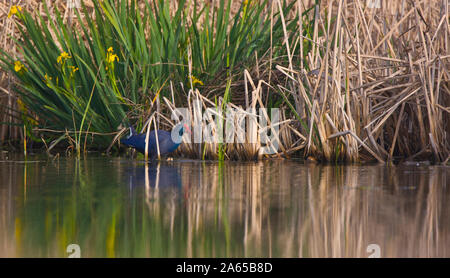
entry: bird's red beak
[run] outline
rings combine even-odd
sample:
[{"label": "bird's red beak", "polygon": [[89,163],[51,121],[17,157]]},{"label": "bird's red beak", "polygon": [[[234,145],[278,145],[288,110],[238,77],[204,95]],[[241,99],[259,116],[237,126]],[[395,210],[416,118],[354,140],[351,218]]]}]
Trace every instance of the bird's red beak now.
[{"label": "bird's red beak", "polygon": [[192,133],[188,125],[186,124],[184,124],[184,128],[189,134],[193,134]]}]

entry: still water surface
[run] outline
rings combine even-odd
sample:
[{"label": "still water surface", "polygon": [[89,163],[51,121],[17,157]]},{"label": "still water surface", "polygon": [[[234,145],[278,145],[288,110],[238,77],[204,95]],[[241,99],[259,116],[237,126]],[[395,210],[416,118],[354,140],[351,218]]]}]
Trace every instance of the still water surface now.
[{"label": "still water surface", "polygon": [[[450,257],[450,213],[449,166],[330,166],[308,165],[296,161],[227,162],[223,163],[182,160],[149,164],[124,158],[96,157],[79,160],[62,158],[54,160],[30,158],[26,161],[0,159],[0,257],[68,257],[67,245],[79,244],[81,257],[367,257],[375,254],[378,247],[380,257]],[[368,253],[368,248],[371,243],[379,246]]]}]

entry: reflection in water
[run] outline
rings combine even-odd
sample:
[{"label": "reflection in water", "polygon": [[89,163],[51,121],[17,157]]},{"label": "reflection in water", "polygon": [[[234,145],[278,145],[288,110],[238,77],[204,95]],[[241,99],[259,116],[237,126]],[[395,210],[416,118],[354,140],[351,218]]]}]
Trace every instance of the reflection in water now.
[{"label": "reflection in water", "polygon": [[0,162],[0,257],[67,257],[66,248],[71,242],[81,246],[81,257],[325,257],[368,257],[367,245],[379,244],[382,257],[449,257],[450,243],[450,195],[446,185],[449,173],[448,167],[440,166],[306,166],[297,162],[281,161],[246,163],[229,162],[223,163],[192,161],[178,161],[146,165],[142,163],[118,159],[93,158],[79,161],[70,159],[57,161]]},{"label": "reflection in water", "polygon": [[161,186],[166,187],[177,187],[181,188],[182,185],[181,178],[179,171],[179,168],[171,165],[163,165],[160,163],[156,164],[142,165],[141,166],[131,167],[124,173],[123,178],[128,178],[128,183],[130,187],[143,186],[157,187]]}]

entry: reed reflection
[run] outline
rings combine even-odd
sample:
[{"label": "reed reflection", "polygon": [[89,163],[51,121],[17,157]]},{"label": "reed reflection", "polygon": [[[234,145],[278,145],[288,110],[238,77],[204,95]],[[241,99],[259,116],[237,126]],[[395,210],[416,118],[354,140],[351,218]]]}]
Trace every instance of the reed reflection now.
[{"label": "reed reflection", "polygon": [[[449,207],[447,203],[449,193],[445,186],[447,177],[447,169],[440,167],[414,168],[372,166],[300,166],[294,163],[279,162],[261,163],[247,164],[202,164],[200,172],[182,171],[182,181],[192,185],[184,187],[187,224],[187,256],[226,256],[327,257],[368,257],[367,245],[378,244],[384,257],[404,257],[417,256],[421,257],[448,256],[450,225],[448,218]],[[222,240],[221,249],[211,249],[199,248],[198,239],[203,239],[207,231],[214,231],[213,245]],[[158,213],[171,215],[176,209],[166,205],[167,211]],[[171,234],[175,232],[176,226],[171,226]],[[168,200],[152,199],[157,203]],[[197,168],[190,165],[180,167]],[[152,212],[157,205],[153,202]]]},{"label": "reed reflection", "polygon": [[222,163],[193,161],[167,162],[151,165],[141,165],[115,159],[107,160],[66,161],[47,163],[5,163],[0,171],[0,256],[66,257],[65,249],[70,242],[80,244],[82,257],[324,257],[368,257],[367,248],[368,244],[379,244],[382,257],[449,257],[450,237],[450,193],[446,186],[449,174],[448,167],[439,166],[403,167],[368,166],[306,166],[295,162],[273,161],[250,163]]}]

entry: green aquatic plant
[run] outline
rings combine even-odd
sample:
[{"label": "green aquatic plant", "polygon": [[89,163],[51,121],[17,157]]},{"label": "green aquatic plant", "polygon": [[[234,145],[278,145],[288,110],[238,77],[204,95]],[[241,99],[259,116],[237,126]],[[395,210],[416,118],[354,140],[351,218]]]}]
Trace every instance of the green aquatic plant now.
[{"label": "green aquatic plant", "polygon": [[[40,117],[39,127],[63,133],[68,131],[78,137],[76,142],[80,143],[81,137],[87,136],[88,130],[83,130],[83,123],[87,120],[90,131],[97,133],[105,133],[114,131],[123,120],[129,107],[125,101],[117,97],[119,91],[125,92],[124,88],[127,80],[107,82],[111,73],[100,67],[108,57],[105,45],[113,45],[117,49],[121,49],[114,42],[111,36],[111,29],[99,19],[102,15],[99,9],[95,10],[96,21],[89,16],[82,17],[76,12],[78,23],[81,27],[81,32],[65,22],[57,9],[52,10],[56,19],[48,21],[43,18],[52,18],[48,7],[44,4],[44,15],[34,15],[23,9],[16,20],[22,38],[16,40],[22,59],[18,62],[9,54],[1,50],[0,63],[3,68],[11,70],[19,81],[15,85],[15,90],[28,109]],[[106,144],[110,139],[102,137],[92,143],[102,145]],[[115,70],[120,71],[122,67],[119,63]],[[53,135],[47,138],[54,139]],[[83,4],[86,13],[86,8]]]},{"label": "green aquatic plant", "polygon": [[[4,50],[0,50],[0,66],[14,73],[18,80],[15,89],[26,107],[34,113],[40,116],[38,130],[53,131],[45,137],[52,140],[64,134],[75,137],[75,147],[79,153],[81,140],[91,136],[90,146],[108,146],[112,135],[121,123],[128,123],[128,118],[141,123],[157,99],[165,96],[170,98],[169,80],[173,80],[175,84],[185,84],[174,90],[177,102],[181,104],[186,101],[184,87],[202,88],[218,80],[226,83],[226,91],[216,90],[215,95],[224,95],[225,103],[231,100],[232,90],[231,85],[236,75],[243,74],[243,68],[236,65],[253,65],[255,56],[261,56],[269,50],[282,51],[283,24],[277,14],[266,13],[266,1],[257,5],[251,1],[242,2],[238,12],[231,13],[231,1],[222,1],[215,7],[209,2],[190,5],[184,0],[173,5],[170,1],[160,0],[146,1],[144,6],[137,1],[109,0],[100,2],[94,1],[90,11],[81,0],[81,8],[74,10],[75,16],[69,24],[55,7],[52,12],[44,2],[44,14],[33,14],[23,9],[10,10],[22,37],[15,40],[22,58],[18,60]],[[283,3],[285,13],[293,6]],[[294,19],[289,26],[293,31],[296,27]],[[225,78],[221,78],[223,72],[227,72]],[[278,43],[271,44],[271,40]]]}]

